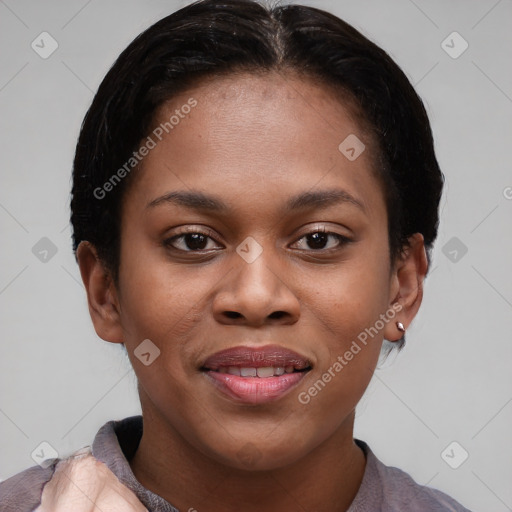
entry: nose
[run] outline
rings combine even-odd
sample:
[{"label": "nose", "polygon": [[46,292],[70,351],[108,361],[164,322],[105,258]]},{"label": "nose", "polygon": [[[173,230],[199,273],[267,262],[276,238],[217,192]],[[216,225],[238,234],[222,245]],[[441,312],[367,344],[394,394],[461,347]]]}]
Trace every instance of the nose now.
[{"label": "nose", "polygon": [[266,324],[277,325],[277,324],[290,325],[298,321],[300,314],[300,304],[296,295],[290,287],[291,277],[270,253],[271,249],[265,249],[259,257],[251,263],[246,262],[235,253],[234,257],[235,268],[228,273],[213,301],[213,313],[215,318],[219,323],[260,327]]}]

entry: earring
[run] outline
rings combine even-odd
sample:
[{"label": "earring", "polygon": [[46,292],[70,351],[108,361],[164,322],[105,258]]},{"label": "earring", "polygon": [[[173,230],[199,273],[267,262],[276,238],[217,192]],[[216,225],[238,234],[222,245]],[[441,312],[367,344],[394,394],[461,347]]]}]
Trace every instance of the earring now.
[{"label": "earring", "polygon": [[398,330],[402,333],[405,333],[405,328],[402,322],[396,322],[396,326]]}]

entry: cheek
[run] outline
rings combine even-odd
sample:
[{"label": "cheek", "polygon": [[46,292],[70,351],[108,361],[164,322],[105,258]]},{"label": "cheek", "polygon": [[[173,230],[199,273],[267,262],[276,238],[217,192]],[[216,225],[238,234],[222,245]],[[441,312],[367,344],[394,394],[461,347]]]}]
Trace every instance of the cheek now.
[{"label": "cheek", "polygon": [[374,324],[380,314],[384,313],[389,306],[387,299],[389,294],[389,278],[387,266],[369,251],[365,251],[370,255],[361,254],[358,258],[353,258],[331,272],[318,273],[317,278],[312,281],[317,284],[309,295],[307,302],[312,314],[319,320],[319,326],[325,326],[327,333],[332,332],[339,341],[338,349],[343,349],[344,345],[357,337],[360,332]]},{"label": "cheek", "polygon": [[369,335],[367,330],[376,324],[380,316],[387,308],[387,297],[388,275],[381,265],[371,265],[361,257],[357,264],[349,265],[342,271],[338,270],[317,283],[323,283],[322,291],[317,290],[310,297],[308,304],[309,312],[318,328],[318,344],[316,350],[319,360],[316,371],[309,376],[303,387],[304,392],[298,398],[310,417],[323,417],[322,428],[326,435],[339,425],[356,406],[371,380],[380,353],[383,335],[383,329],[376,334]]},{"label": "cheek", "polygon": [[180,269],[166,261],[160,249],[151,248],[137,255],[128,251],[121,255],[122,266],[120,275],[123,285],[120,297],[122,314],[121,319],[125,335],[125,343],[132,346],[147,338],[151,339],[161,350],[178,347],[181,340],[187,336],[204,314],[204,302],[212,285],[207,278],[208,272],[201,272],[202,279],[198,280],[192,277],[198,273],[196,269]]}]

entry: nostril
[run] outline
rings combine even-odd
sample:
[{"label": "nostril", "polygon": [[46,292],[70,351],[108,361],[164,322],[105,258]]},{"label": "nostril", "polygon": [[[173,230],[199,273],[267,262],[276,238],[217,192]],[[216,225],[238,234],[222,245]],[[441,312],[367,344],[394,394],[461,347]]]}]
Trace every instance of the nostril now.
[{"label": "nostril", "polygon": [[243,316],[239,313],[234,311],[226,311],[225,314],[227,316],[230,318],[240,318],[238,317]]},{"label": "nostril", "polygon": [[286,313],[287,312],[281,311],[275,311],[269,315],[269,318],[282,318]]}]

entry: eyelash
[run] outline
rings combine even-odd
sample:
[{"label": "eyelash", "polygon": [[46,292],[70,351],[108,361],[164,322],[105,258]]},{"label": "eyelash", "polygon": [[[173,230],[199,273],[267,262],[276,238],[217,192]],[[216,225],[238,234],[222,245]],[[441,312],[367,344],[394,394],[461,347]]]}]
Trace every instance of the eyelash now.
[{"label": "eyelash", "polygon": [[[201,231],[196,228],[191,228],[175,235],[163,241],[163,245],[168,248],[185,253],[194,253],[199,254],[207,250],[203,249],[199,250],[188,250],[178,249],[171,244],[177,240],[189,234],[196,234],[205,236],[215,241],[214,234],[213,232],[207,229]],[[338,233],[327,231],[324,226],[323,228],[313,230],[304,234],[299,238],[294,243],[304,239],[309,235],[320,233],[332,236],[338,240],[338,244],[336,248],[322,249],[306,249],[315,253],[331,251],[339,249],[343,246],[351,242],[352,240]]]}]

